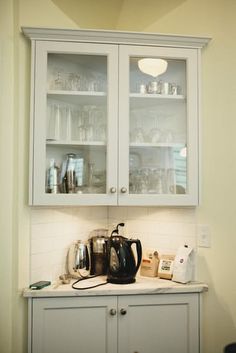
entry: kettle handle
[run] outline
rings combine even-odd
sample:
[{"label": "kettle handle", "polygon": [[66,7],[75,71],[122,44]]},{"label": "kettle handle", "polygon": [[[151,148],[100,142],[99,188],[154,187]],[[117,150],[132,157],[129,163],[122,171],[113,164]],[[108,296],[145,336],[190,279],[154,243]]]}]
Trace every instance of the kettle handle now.
[{"label": "kettle handle", "polygon": [[131,239],[129,240],[130,244],[134,243],[136,244],[137,258],[136,272],[137,272],[141,263],[142,257],[142,248],[141,243],[139,239]]}]

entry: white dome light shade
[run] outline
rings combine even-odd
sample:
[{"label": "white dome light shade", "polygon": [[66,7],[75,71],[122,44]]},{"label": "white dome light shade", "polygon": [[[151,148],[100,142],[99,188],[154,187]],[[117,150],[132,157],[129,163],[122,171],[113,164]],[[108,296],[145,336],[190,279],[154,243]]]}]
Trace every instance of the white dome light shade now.
[{"label": "white dome light shade", "polygon": [[161,59],[147,58],[143,58],[145,59],[140,59],[138,62],[138,66],[141,71],[146,74],[156,77],[160,75],[166,71],[167,69],[168,64],[166,60]]},{"label": "white dome light shade", "polygon": [[187,150],[186,146],[184,147],[180,150],[180,156],[184,158],[188,157],[187,156]]}]

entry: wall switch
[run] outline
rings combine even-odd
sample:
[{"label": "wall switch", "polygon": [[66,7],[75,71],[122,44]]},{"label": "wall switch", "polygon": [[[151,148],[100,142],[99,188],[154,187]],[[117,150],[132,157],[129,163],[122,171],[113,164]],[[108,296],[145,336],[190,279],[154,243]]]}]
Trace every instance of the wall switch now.
[{"label": "wall switch", "polygon": [[208,225],[198,225],[197,228],[198,246],[198,247],[202,247],[209,248],[211,247],[211,241],[210,226]]}]

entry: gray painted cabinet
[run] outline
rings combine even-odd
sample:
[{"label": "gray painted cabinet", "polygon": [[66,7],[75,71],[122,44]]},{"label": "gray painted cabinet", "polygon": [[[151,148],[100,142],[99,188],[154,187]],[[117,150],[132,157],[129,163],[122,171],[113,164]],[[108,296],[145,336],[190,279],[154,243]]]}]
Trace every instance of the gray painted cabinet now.
[{"label": "gray painted cabinet", "polygon": [[[185,206],[193,206],[199,204],[198,157],[198,132],[200,80],[200,52],[210,39],[206,38],[128,32],[23,28],[24,34],[31,40],[32,48],[31,72],[32,76],[31,90],[30,179],[30,205],[109,205],[134,206],[138,205]],[[155,74],[150,68],[150,60],[155,62]],[[165,69],[158,66],[165,63]],[[141,67],[144,62],[149,67]]]},{"label": "gray painted cabinet", "polygon": [[117,319],[116,315],[110,315],[109,312],[118,305],[116,297],[80,297],[78,298],[41,298],[33,299],[32,308],[31,336],[32,340],[32,353],[90,353],[94,352],[99,353],[117,353],[116,341],[117,331]]},{"label": "gray painted cabinet", "polygon": [[29,353],[152,353],[200,353],[200,314],[199,305],[200,293],[175,294],[133,295],[84,297],[30,298]]}]

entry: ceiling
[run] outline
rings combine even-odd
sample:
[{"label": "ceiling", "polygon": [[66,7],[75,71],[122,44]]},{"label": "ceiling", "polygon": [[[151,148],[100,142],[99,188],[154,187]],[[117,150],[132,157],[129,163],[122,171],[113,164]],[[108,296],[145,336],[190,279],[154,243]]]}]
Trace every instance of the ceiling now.
[{"label": "ceiling", "polygon": [[103,29],[134,30],[142,31],[169,13],[174,10],[188,0],[108,0],[50,0],[63,12],[80,28]]}]

